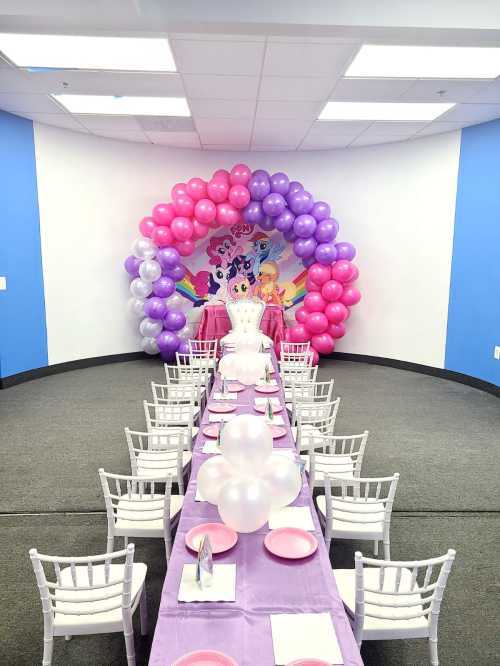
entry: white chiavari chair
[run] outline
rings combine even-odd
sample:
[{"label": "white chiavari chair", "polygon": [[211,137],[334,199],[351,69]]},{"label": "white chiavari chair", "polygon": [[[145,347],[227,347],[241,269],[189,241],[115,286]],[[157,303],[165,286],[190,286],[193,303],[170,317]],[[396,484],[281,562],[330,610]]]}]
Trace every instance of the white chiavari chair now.
[{"label": "white chiavari chair", "polygon": [[360,648],[363,640],[379,640],[427,638],[429,642],[430,666],[439,666],[438,651],[438,623],[442,600],[450,571],[456,555],[455,550],[449,549],[445,555],[425,560],[403,561],[378,560],[364,557],[360,552],[355,552],[355,569],[348,570],[336,569],[334,574],[338,590],[350,617],[354,635]]},{"label": "white chiavari chair", "polygon": [[108,534],[107,539],[107,552],[113,552],[115,537],[123,537],[127,546],[129,538],[162,538],[165,544],[166,560],[170,557],[172,541],[172,528],[178,520],[184,499],[183,493],[172,494],[172,476],[159,476],[147,479],[134,476],[112,474],[105,472],[101,467],[99,474],[104,496],[107,515]]},{"label": "white chiavari chair", "polygon": [[165,399],[159,404],[151,403],[147,401],[143,401],[146,423],[146,429],[148,433],[159,436],[166,434],[178,434],[179,438],[184,436],[184,443],[190,452],[192,449],[192,440],[197,434],[199,429],[194,424],[194,401],[186,402],[179,402],[175,399]]},{"label": "white chiavari chair", "polygon": [[367,441],[370,432],[365,430],[362,434],[349,436],[329,435],[322,436],[323,445],[316,446],[314,450],[309,451],[308,459],[306,463],[306,469],[309,473],[309,484],[312,490],[315,486],[323,487],[325,475],[346,478],[359,478],[361,474],[361,469]]},{"label": "white chiavari chair", "polygon": [[291,364],[312,365],[314,357],[312,350],[310,348],[310,342],[300,343],[294,343],[283,341],[280,344],[280,365],[287,366]]},{"label": "white chiavari chair", "polygon": [[176,363],[179,370],[179,378],[181,382],[194,383],[198,384],[203,387],[202,392],[206,401],[213,377],[214,366],[210,357],[196,357],[195,361],[189,353],[182,353],[176,352]]},{"label": "white chiavari chair", "polygon": [[207,372],[202,368],[197,367],[188,363],[183,363],[181,360],[175,365],[164,364],[165,377],[168,385],[176,386],[184,384],[192,384],[197,387],[200,395],[200,407],[203,408],[207,397],[210,380],[210,371],[207,360],[206,366]]},{"label": "white chiavari chair", "polygon": [[305,452],[303,460],[306,460],[309,452],[317,448],[321,451],[324,443],[323,437],[329,435],[333,435],[336,420],[340,403],[340,396],[337,400],[306,403],[300,403],[297,407],[296,413],[297,425],[291,428],[292,434],[295,440],[298,453]]},{"label": "white chiavari chair", "polygon": [[294,384],[301,383],[307,383],[316,382],[318,369],[318,366],[314,366],[303,364],[294,363],[290,364],[284,364],[280,362],[279,365],[279,369],[284,391],[285,401],[292,401],[292,388]]},{"label": "white chiavari chair", "polygon": [[209,368],[215,369],[217,361],[218,343],[218,339],[206,340],[188,339],[189,354],[191,358],[191,364],[196,366],[197,365],[202,364],[203,360],[208,360]]},{"label": "white chiavari chair", "polygon": [[[323,382],[297,382],[292,384],[291,389],[291,402],[286,402],[286,408],[291,414],[291,425],[295,427],[297,420],[297,411],[303,403],[318,402],[328,402],[332,400],[333,392],[334,380],[333,379]],[[302,411],[304,417],[306,414],[306,407]]]},{"label": "white chiavari chair", "polygon": [[374,555],[378,556],[378,542],[383,541],[384,559],[390,560],[390,525],[394,498],[400,474],[396,473],[392,477],[368,478],[360,478],[331,477],[326,474],[324,480],[325,494],[316,497],[316,504],[319,511],[320,521],[324,523],[325,529],[325,541],[328,551],[332,539],[354,539],[374,541]]},{"label": "white chiavari chair", "polygon": [[171,476],[174,482],[178,483],[180,495],[184,494],[183,473],[185,469],[191,461],[192,453],[188,450],[187,433],[181,431],[169,434],[166,430],[161,434],[154,434],[145,432],[133,431],[126,427],[125,433],[129,454],[132,475],[142,478],[150,478]]},{"label": "white chiavari chair", "polygon": [[[99,555],[84,557],[59,557],[39,554],[35,548],[29,551],[41,599],[44,622],[43,666],[52,666],[54,636],[64,636],[68,639],[75,635],[123,632],[128,666],[136,665],[132,617],[136,609],[140,604],[141,634],[146,635],[148,631],[145,579],[148,567],[142,563],[134,563],[134,544],[129,544],[125,550]],[[54,574],[48,573],[52,565]]]},{"label": "white chiavari chair", "polygon": [[193,402],[193,420],[196,424],[199,420],[200,412],[201,394],[199,385],[186,382],[179,384],[160,384],[152,381],[151,386],[154,404],[159,406],[166,405],[165,414],[169,415],[171,401],[174,400],[180,403],[188,403]]}]

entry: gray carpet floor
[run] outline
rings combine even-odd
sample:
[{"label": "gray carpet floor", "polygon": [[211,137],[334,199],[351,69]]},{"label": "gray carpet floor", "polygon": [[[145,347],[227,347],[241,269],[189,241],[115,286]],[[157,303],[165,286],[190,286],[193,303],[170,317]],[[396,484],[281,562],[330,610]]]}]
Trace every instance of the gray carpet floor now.
[{"label": "gray carpet floor", "polygon": [[[370,476],[400,472],[401,478],[396,497],[391,534],[393,558],[422,558],[441,554],[451,547],[457,549],[457,557],[445,596],[439,627],[440,663],[444,666],[492,666],[500,663],[499,598],[500,473],[500,401],[486,393],[448,381],[384,367],[327,360],[320,368],[320,378],[335,377],[336,391],[343,398],[336,429],[340,435],[370,430],[363,472]],[[101,466],[110,471],[128,472],[129,465],[123,427],[143,428],[142,400],[150,395],[149,381],[162,379],[162,367],[149,359],[85,369],[29,382],[0,392],[0,419],[3,460],[0,482],[0,553],[3,600],[0,625],[0,663],[9,666],[41,664],[42,613],[27,550],[35,545],[41,552],[64,554],[89,554],[104,551],[106,524],[96,469]],[[119,634],[56,640],[53,666],[102,666],[125,664],[123,640]],[[426,641],[365,642],[362,652],[365,666],[415,666],[428,663]],[[138,541],[136,559],[148,563],[148,589],[151,626],[156,618],[165,570],[163,545],[155,540]],[[352,568],[354,551],[360,548],[370,555],[370,544],[334,542],[331,553],[334,568]],[[141,638],[136,631],[137,664],[146,665],[151,639]]]}]

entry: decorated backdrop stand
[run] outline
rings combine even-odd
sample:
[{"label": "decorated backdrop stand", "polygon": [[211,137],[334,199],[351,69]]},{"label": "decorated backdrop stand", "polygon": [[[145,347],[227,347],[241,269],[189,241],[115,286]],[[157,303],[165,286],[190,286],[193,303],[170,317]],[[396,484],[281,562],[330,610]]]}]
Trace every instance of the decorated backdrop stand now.
[{"label": "decorated backdrop stand", "polygon": [[286,340],[293,342],[311,342],[317,363],[318,354],[328,354],[334,350],[335,340],[345,335],[345,322],[350,314],[349,308],[359,302],[361,295],[354,283],[360,273],[353,263],[356,251],[352,244],[344,241],[338,242],[339,224],[331,215],[330,205],[322,201],[316,201],[300,182],[290,181],[287,175],[281,172],[271,175],[265,170],[251,171],[247,165],[237,164],[229,171],[222,169],[216,171],[208,182],[195,176],[186,183],[178,183],[171,190],[172,203],[160,203],[138,224],[141,235],[133,244],[132,253],[125,261],[125,268],[131,279],[130,289],[132,296],[129,305],[130,310],[140,321],[141,347],[148,354],[160,354],[163,360],[171,361],[177,352],[188,352],[187,338],[190,334],[182,298],[175,290],[188,271],[183,261],[194,253],[196,242],[220,227],[231,228],[242,222],[268,232],[276,230],[282,233],[285,240],[293,244],[293,251],[307,271],[306,292],[302,305],[295,312],[296,324],[286,330]]}]

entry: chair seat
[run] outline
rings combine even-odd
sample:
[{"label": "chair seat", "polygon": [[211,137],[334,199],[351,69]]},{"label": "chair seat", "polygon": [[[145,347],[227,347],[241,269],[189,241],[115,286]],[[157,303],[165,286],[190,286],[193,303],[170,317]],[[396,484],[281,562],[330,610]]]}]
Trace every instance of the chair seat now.
[{"label": "chair seat", "polygon": [[[384,523],[384,502],[366,502],[361,498],[350,498],[347,500],[337,499],[332,496],[332,536],[335,538],[351,538],[382,539]],[[319,495],[316,500],[317,506],[324,519],[326,516],[326,500],[325,495]],[[358,522],[364,517],[371,522],[366,523]],[[334,518],[337,510],[337,516],[341,516],[342,520]]]},{"label": "chair seat", "polygon": [[[429,631],[428,620],[424,617],[409,619],[397,619],[403,616],[422,611],[422,606],[402,607],[383,607],[372,605],[369,601],[381,601],[381,595],[365,592],[365,613],[374,613],[386,616],[391,619],[382,619],[365,616],[363,630],[363,640],[373,639],[412,638],[428,637]],[[334,569],[334,575],[339,593],[350,615],[354,618],[355,610],[355,569]],[[365,588],[378,589],[380,567],[365,567],[363,571]],[[387,594],[383,596],[385,603],[413,603],[421,599],[421,595],[393,595]],[[386,568],[384,580],[383,591],[389,592],[395,589],[395,582],[396,568]],[[400,591],[410,590],[411,584],[411,573],[410,569],[402,568],[401,573]]]},{"label": "chair seat", "polygon": [[[119,500],[116,511],[115,532],[116,536],[157,537],[163,537],[164,533],[163,515],[164,513],[164,497],[161,495],[155,495],[153,500],[150,496],[146,496],[141,500],[139,494],[132,492],[130,501],[127,495]],[[171,520],[177,514],[183,506],[184,496],[178,495],[171,495],[170,508],[170,516]],[[139,502],[144,503],[145,511],[137,511]]]},{"label": "chair seat", "polygon": [[[103,589],[91,590],[55,590],[55,597],[62,597],[70,601],[55,601],[56,609],[71,611],[85,611],[85,615],[66,615],[56,612],[54,616],[54,635],[73,635],[93,633],[105,633],[123,630],[121,602],[122,581]],[[139,601],[145,581],[147,571],[147,567],[145,563],[134,562],[132,572],[131,594],[132,604],[132,611],[134,611]],[[83,586],[89,586],[87,566],[75,566],[77,584]],[[93,566],[93,584],[105,584],[105,564]],[[110,564],[109,582],[123,578],[124,564]],[[70,566],[61,570],[61,585],[68,587],[73,586]],[[91,601],[95,598],[118,591],[120,596],[105,600]],[[118,605],[116,609],[99,612],[100,609]],[[78,600],[87,597],[90,601],[78,602]]]},{"label": "chair seat", "polygon": [[[301,435],[300,450],[302,450],[314,448],[323,449],[325,444],[323,435],[319,429],[310,424],[303,424],[301,431]],[[298,428],[294,426],[291,429],[294,440],[297,441]]]},{"label": "chair seat", "polygon": [[[315,456],[315,482],[323,482],[325,478],[325,472],[343,478],[354,478],[354,463],[352,459],[349,455],[335,454],[326,454],[324,455],[316,453]],[[300,457],[305,463],[305,468],[308,473],[310,470],[310,456],[307,454],[301,454]]]},{"label": "chair seat", "polygon": [[[155,478],[161,475],[163,470],[175,480],[178,474],[172,474],[172,466],[175,462],[177,457],[177,451],[173,450],[160,456],[146,451],[141,452],[137,457],[137,475],[143,477]],[[183,469],[192,461],[192,453],[188,451],[182,451],[182,457]]]}]

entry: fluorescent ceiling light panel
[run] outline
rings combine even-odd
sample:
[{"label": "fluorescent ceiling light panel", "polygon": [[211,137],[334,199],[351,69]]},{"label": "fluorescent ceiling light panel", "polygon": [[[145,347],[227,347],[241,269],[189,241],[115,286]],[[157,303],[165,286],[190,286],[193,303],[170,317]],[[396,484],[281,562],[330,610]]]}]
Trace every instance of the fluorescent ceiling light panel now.
[{"label": "fluorescent ceiling light panel", "polygon": [[17,66],[21,67],[69,69],[138,71],[177,71],[167,38],[142,38],[90,36],[19,34],[0,33],[0,51]]},{"label": "fluorescent ceiling light panel", "polygon": [[439,47],[417,46],[363,45],[347,70],[344,77],[353,77],[405,78],[472,79],[494,79],[500,75],[500,48],[484,47]]},{"label": "fluorescent ceiling light panel", "polygon": [[444,113],[455,105],[451,103],[402,103],[342,102],[331,101],[326,104],[317,120],[324,121],[409,121],[431,121]]},{"label": "fluorescent ceiling light panel", "polygon": [[79,95],[62,94],[51,96],[70,112],[78,114],[134,115],[177,116],[187,117],[191,115],[186,99],[179,97],[145,97],[125,96],[121,97],[109,96]]}]

